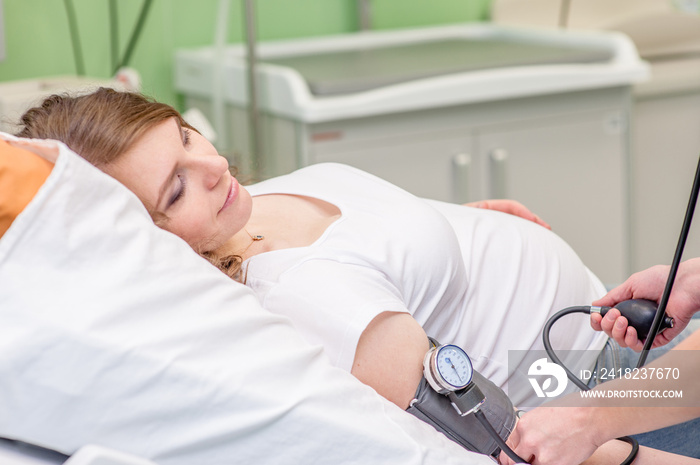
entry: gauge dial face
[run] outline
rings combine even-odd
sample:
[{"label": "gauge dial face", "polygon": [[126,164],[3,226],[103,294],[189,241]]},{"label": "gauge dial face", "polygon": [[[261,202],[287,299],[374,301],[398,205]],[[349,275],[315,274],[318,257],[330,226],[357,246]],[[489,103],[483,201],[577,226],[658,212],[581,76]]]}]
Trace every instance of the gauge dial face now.
[{"label": "gauge dial face", "polygon": [[456,389],[461,389],[467,386],[471,381],[473,373],[473,368],[470,360],[466,352],[459,347],[454,345],[444,345],[437,352],[435,362],[437,370],[444,381]]}]

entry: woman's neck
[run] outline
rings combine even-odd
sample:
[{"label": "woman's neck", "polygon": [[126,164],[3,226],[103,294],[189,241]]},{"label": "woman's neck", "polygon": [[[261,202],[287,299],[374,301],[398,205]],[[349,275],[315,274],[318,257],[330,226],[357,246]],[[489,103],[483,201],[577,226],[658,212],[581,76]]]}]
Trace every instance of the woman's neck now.
[{"label": "woman's neck", "polygon": [[250,257],[268,250],[266,247],[270,242],[265,243],[266,239],[265,234],[253,233],[248,232],[250,227],[255,228],[252,230],[257,231],[258,225],[250,220],[245,226],[221,246],[215,252],[218,257],[223,257],[231,255],[236,255],[241,256],[244,261]]},{"label": "woman's neck", "polygon": [[221,256],[234,254],[242,256],[244,260],[258,254],[269,251],[293,247],[300,247],[309,246],[321,236],[329,226],[341,216],[340,210],[334,205],[318,199],[293,195],[279,194],[270,194],[253,197],[253,208],[249,219],[245,226],[232,237],[216,252]]}]

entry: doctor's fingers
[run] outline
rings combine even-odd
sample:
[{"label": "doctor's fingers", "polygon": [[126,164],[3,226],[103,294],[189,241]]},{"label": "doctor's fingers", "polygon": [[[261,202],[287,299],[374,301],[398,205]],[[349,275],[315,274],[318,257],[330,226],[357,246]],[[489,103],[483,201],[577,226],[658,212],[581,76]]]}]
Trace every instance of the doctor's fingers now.
[{"label": "doctor's fingers", "polygon": [[[592,439],[588,425],[580,416],[584,412],[570,411],[561,407],[539,407],[524,415],[518,422],[515,429],[506,442],[517,455],[532,465],[576,465],[582,462],[594,452],[596,447]],[[499,459],[501,463],[511,465],[518,463],[508,457],[505,452],[501,452]]]},{"label": "doctor's fingers", "polygon": [[[506,442],[507,445],[520,457],[528,461],[527,463],[531,462],[533,457],[532,454],[528,455],[524,449],[525,449],[520,443],[520,434],[517,428],[511,433]],[[523,462],[516,462],[507,455],[505,451],[501,451],[499,458],[499,463],[502,465],[512,465],[521,463]]]},{"label": "doctor's fingers", "polygon": [[[519,441],[519,433],[517,429],[517,422],[516,426],[509,436],[506,440],[507,446],[514,450],[517,445],[518,445]],[[515,462],[509,458],[507,454],[502,450],[498,458],[500,465],[513,465]]]},{"label": "doctor's fingers", "polygon": [[592,328],[597,331],[602,331],[612,338],[622,347],[629,347],[636,351],[640,351],[643,346],[643,342],[638,339],[637,332],[635,328],[629,325],[627,319],[619,315],[618,309],[612,309],[603,317],[597,313],[591,313],[590,322]]},{"label": "doctor's fingers", "polygon": [[591,325],[595,330],[603,331],[617,342],[622,347],[629,347],[636,351],[640,351],[643,346],[643,341],[639,341],[636,329],[629,325],[627,319],[621,315],[617,309],[613,308],[603,317],[595,313],[591,315]]}]

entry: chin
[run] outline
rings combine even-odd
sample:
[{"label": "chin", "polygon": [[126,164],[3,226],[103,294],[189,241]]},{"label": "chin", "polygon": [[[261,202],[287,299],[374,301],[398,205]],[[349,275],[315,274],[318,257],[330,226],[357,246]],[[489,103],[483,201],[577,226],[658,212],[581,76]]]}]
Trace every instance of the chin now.
[{"label": "chin", "polygon": [[252,212],[252,207],[253,205],[252,198],[246,189],[241,188],[241,192],[237,201],[232,207],[231,212],[231,216],[235,224],[231,225],[235,229],[234,233],[239,231],[249,222]]}]

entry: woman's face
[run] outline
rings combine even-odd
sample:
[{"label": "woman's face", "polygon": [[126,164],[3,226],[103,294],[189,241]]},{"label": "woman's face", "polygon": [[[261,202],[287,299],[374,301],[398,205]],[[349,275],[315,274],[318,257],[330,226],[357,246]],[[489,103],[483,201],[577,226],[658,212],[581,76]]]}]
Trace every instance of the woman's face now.
[{"label": "woman's face", "polygon": [[184,239],[198,252],[215,251],[244,226],[250,217],[252,202],[250,195],[229,172],[228,163],[205,138],[196,132],[180,126],[174,117],[156,126],[145,134],[132,148],[106,167],[105,171],[133,191],[153,214],[166,218],[158,225]]}]

